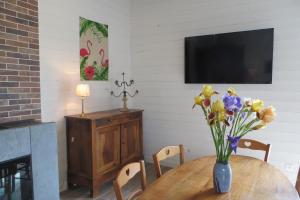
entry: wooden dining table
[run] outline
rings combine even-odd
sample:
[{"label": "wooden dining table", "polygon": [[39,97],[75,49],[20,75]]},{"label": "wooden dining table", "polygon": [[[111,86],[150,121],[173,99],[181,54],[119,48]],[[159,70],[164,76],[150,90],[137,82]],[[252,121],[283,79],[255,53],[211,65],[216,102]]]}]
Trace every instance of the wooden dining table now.
[{"label": "wooden dining table", "polygon": [[222,200],[299,200],[298,194],[292,184],[282,172],[270,164],[255,158],[244,156],[232,156],[230,162],[232,169],[232,186],[230,192],[222,194],[216,194],[213,187],[213,168],[217,158],[213,156],[208,156],[187,162],[184,164],[168,171],[161,177],[148,186],[138,200]]}]

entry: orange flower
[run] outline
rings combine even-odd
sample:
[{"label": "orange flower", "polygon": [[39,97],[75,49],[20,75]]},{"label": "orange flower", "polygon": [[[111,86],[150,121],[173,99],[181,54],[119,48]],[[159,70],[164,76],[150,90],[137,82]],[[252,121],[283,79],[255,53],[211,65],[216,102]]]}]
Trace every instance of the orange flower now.
[{"label": "orange flower", "polygon": [[265,108],[261,110],[258,114],[258,118],[265,124],[269,123],[273,121],[276,115],[274,107],[270,106],[270,107]]},{"label": "orange flower", "polygon": [[258,124],[260,125],[256,125],[256,126],[252,128],[252,130],[256,130],[263,129],[265,128],[265,124]]}]

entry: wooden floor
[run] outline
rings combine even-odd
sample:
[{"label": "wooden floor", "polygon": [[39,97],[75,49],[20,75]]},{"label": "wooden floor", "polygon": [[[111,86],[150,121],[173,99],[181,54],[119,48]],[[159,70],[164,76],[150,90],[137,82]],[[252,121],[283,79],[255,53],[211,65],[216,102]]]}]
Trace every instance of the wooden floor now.
[{"label": "wooden floor", "polygon": [[[93,198],[89,198],[89,192],[87,188],[82,188],[78,187],[78,188],[71,190],[66,191],[61,193],[61,200],[90,200]],[[115,194],[112,186],[112,182],[108,182],[102,186],[99,197],[92,199],[95,200],[115,200]],[[134,191],[138,188],[140,188],[140,181],[139,177],[135,177],[132,181],[127,184],[123,189],[123,195],[127,197],[130,193]],[[147,163],[146,164],[147,184],[149,184],[154,181],[156,177],[153,164]],[[170,169],[166,167],[162,167],[162,171],[166,171]]]}]

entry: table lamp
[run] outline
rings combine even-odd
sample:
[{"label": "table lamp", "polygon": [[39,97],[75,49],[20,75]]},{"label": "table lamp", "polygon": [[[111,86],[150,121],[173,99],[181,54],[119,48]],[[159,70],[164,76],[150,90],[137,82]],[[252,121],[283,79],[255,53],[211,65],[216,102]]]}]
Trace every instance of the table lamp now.
[{"label": "table lamp", "polygon": [[82,103],[82,110],[81,117],[84,117],[85,113],[84,115],[84,101],[85,97],[91,96],[90,95],[90,89],[88,84],[78,84],[76,87],[76,95],[80,97],[81,97]]}]

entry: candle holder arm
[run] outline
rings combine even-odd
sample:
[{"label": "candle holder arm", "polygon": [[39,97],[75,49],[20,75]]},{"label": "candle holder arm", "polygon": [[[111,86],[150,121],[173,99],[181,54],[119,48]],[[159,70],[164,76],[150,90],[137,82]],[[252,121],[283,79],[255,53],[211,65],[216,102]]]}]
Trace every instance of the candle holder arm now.
[{"label": "candle holder arm", "polygon": [[129,92],[125,91],[130,97],[133,97],[137,95],[138,94],[138,90],[137,89],[133,95],[132,96]]},{"label": "candle holder arm", "polygon": [[120,97],[122,95],[123,91],[119,93],[121,94],[117,95],[112,91],[110,92],[111,96],[118,97]]}]

